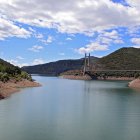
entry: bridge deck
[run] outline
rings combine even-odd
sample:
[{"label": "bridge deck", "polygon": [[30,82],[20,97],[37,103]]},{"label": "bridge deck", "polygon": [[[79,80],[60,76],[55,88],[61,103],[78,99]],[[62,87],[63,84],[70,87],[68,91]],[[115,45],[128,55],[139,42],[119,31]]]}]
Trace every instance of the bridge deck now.
[{"label": "bridge deck", "polygon": [[113,72],[122,72],[120,71],[125,72],[140,72],[140,70],[87,70],[89,71],[102,72],[102,71]]}]

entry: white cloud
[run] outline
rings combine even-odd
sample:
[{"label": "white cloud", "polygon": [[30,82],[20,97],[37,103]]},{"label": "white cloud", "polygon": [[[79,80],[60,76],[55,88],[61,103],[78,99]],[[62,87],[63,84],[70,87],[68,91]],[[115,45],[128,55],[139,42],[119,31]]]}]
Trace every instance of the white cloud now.
[{"label": "white cloud", "polygon": [[125,42],[121,39],[117,39],[113,41],[115,42],[113,43],[118,44],[123,44]]},{"label": "white cloud", "polygon": [[46,62],[41,58],[37,58],[39,59],[34,59],[32,63],[34,65],[42,64]]},{"label": "white cloud", "polygon": [[23,60],[24,58],[20,56],[15,57],[20,60]]},{"label": "white cloud", "polygon": [[52,43],[53,39],[53,37],[52,36],[48,36],[47,43]]},{"label": "white cloud", "polygon": [[25,29],[16,25],[15,23],[7,19],[1,18],[0,16],[0,40],[4,40],[6,38],[11,37],[26,38],[30,37],[31,33],[32,32],[28,31]]},{"label": "white cloud", "polygon": [[34,47],[27,49],[34,52],[39,52],[43,49],[45,48],[42,46],[34,45],[36,46],[32,46]]},{"label": "white cloud", "polygon": [[126,33],[131,36],[134,37],[139,37],[140,36],[139,31],[140,33],[140,26],[133,26],[135,27],[131,26],[128,28]]},{"label": "white cloud", "polygon": [[66,54],[64,53],[59,53],[59,55],[64,56]]},{"label": "white cloud", "polygon": [[40,40],[41,42],[47,45],[53,42],[54,38],[53,37],[49,35],[47,39],[48,40],[42,39]]},{"label": "white cloud", "polygon": [[140,48],[140,44],[139,46],[135,45],[130,47],[136,48]]},{"label": "white cloud", "polygon": [[99,33],[98,34],[98,35],[95,40],[92,41],[84,47],[82,47],[77,50],[78,52],[78,53],[82,54],[85,53],[89,53],[95,51],[103,51],[108,50],[111,45],[114,44],[120,44],[124,43],[121,36],[118,32],[119,31],[113,30],[109,31],[103,31]]},{"label": "white cloud", "polygon": [[131,41],[133,43],[136,45],[140,45],[140,38],[132,38]]},{"label": "white cloud", "polygon": [[16,59],[11,59],[9,60],[5,60],[8,62],[14,65],[15,66],[21,67],[25,66],[29,66],[31,64],[27,63],[23,63],[19,61]]},{"label": "white cloud", "polygon": [[8,62],[16,66],[17,66],[18,62],[17,60],[11,59],[6,61]]},{"label": "white cloud", "polygon": [[87,45],[85,46],[87,47],[82,47],[77,50],[76,51],[81,54],[88,53],[95,51],[103,51],[108,49],[108,47],[109,46],[100,44],[97,42],[93,42]]},{"label": "white cloud", "polygon": [[114,39],[118,39],[118,32],[115,30],[110,31],[112,32],[103,32],[103,36],[109,38]]},{"label": "white cloud", "polygon": [[[139,0],[126,0],[126,1],[129,5],[130,6],[125,6],[118,3],[114,3],[110,0],[63,0],[59,1],[53,0],[29,0],[31,1],[25,0],[24,1],[18,0],[1,0],[0,3],[0,12],[4,15],[5,15],[10,19],[17,22],[24,23],[29,25],[42,27],[53,28],[57,29],[59,32],[72,34],[75,33],[82,33],[88,35],[92,35],[96,31],[101,31],[107,29],[111,29],[117,27],[124,27],[135,26],[140,24],[140,5]],[[18,15],[17,13],[18,10]]]},{"label": "white cloud", "polygon": [[139,9],[140,7],[140,5],[139,0],[126,0],[127,3],[131,6],[137,8],[135,9]]},{"label": "white cloud", "polygon": [[100,33],[97,39],[97,41],[103,44],[110,45],[111,43],[118,44],[124,43],[123,42],[123,41],[119,33],[117,32],[119,31],[113,30],[111,31],[107,32],[109,31],[104,31]]},{"label": "white cloud", "polygon": [[102,58],[103,56],[102,55],[98,55],[94,54],[94,57]]},{"label": "white cloud", "polygon": [[132,47],[136,48],[140,48],[140,38],[132,38],[131,41],[134,45]]},{"label": "white cloud", "polygon": [[6,60],[8,62],[14,65],[19,67],[28,66],[42,64],[44,64],[46,61],[41,58],[37,58],[33,60],[33,61],[28,63],[26,62],[21,62],[17,57],[16,59],[12,59]]},{"label": "white cloud", "polygon": [[71,41],[73,39],[69,37],[65,39],[68,41]]}]

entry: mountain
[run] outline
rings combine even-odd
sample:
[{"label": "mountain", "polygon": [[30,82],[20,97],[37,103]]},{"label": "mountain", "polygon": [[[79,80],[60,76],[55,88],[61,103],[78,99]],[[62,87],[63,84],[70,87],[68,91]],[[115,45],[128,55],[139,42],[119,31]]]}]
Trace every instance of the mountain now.
[{"label": "mountain", "polygon": [[[44,64],[32,66],[23,67],[22,70],[23,70],[29,73],[34,74],[44,74],[54,76],[58,75],[63,72],[67,71],[72,70],[82,69],[84,63],[84,59],[82,58],[83,59],[69,60],[61,60],[54,62],[52,62]],[[91,63],[93,63],[99,59],[96,57],[91,57]]]},{"label": "mountain", "polygon": [[104,57],[100,59],[98,63],[100,63],[102,65],[103,69],[112,70],[140,70],[140,48],[134,48],[130,47],[132,48],[122,48]]},{"label": "mountain", "polygon": [[[91,64],[93,69],[108,70],[140,70],[140,49],[138,48],[122,48],[106,56],[101,58],[96,58],[98,57],[91,56]],[[84,58],[80,59],[74,60],[62,60],[54,62],[52,62],[40,65],[31,66],[23,67],[22,69],[32,74],[39,74],[54,75],[58,75],[61,73],[71,70],[75,70],[82,69],[83,67],[84,62]]]},{"label": "mountain", "polygon": [[84,62],[83,59],[79,59],[77,60],[62,60],[54,62],[52,62],[44,64],[32,66],[23,67],[22,69],[29,73],[34,74],[44,74],[53,76],[58,75],[63,72],[65,71],[79,69],[82,67]]}]

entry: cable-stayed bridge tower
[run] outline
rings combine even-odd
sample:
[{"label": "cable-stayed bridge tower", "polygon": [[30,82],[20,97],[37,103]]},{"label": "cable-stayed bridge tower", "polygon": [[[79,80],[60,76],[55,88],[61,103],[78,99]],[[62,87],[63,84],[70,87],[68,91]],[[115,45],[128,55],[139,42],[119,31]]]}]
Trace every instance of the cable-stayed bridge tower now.
[{"label": "cable-stayed bridge tower", "polygon": [[89,73],[91,65],[90,62],[90,52],[89,54],[85,53],[84,66],[83,71],[83,75],[85,75],[88,71]]}]

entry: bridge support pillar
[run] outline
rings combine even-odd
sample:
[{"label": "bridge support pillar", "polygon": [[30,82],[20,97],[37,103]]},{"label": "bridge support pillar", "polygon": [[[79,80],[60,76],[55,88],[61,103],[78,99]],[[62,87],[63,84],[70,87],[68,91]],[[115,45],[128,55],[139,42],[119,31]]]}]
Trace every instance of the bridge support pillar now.
[{"label": "bridge support pillar", "polygon": [[87,53],[85,53],[85,58],[84,62],[83,75],[87,74],[85,73],[89,71],[90,71],[90,52],[87,56]]}]

